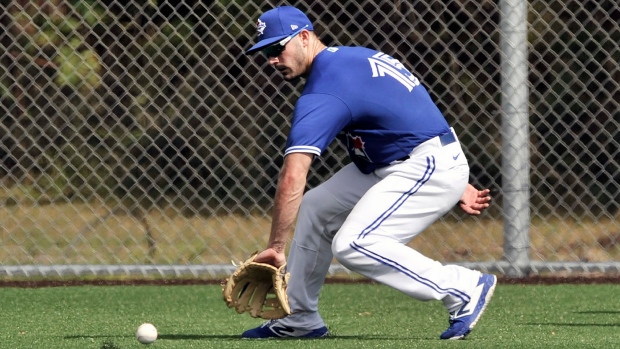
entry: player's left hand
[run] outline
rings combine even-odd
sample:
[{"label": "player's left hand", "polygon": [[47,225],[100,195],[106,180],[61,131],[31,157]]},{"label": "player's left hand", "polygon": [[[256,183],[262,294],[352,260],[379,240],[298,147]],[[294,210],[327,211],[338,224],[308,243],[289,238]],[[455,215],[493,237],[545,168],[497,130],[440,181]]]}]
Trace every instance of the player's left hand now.
[{"label": "player's left hand", "polygon": [[479,190],[474,187],[470,184],[468,184],[465,191],[460,200],[458,204],[462,210],[468,214],[473,215],[479,215],[482,211],[488,207],[491,200],[490,191],[489,189]]}]

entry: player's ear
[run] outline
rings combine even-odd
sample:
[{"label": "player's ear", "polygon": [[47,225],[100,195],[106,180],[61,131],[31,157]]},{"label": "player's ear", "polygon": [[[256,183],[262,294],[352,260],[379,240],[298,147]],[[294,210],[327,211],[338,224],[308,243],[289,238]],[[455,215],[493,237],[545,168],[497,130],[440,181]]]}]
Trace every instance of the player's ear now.
[{"label": "player's ear", "polygon": [[310,41],[311,33],[310,31],[303,29],[298,35],[300,39],[303,46],[306,47],[308,46]]}]

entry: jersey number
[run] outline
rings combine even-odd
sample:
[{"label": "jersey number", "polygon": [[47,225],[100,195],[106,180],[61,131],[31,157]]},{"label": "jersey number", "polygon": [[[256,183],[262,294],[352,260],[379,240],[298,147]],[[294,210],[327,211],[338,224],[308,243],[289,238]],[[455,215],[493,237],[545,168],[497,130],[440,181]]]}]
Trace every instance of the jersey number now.
[{"label": "jersey number", "polygon": [[392,77],[402,84],[411,92],[415,86],[420,85],[419,79],[405,69],[402,63],[386,54],[380,52],[369,58],[368,59],[373,73],[372,77],[383,77],[387,75]]}]

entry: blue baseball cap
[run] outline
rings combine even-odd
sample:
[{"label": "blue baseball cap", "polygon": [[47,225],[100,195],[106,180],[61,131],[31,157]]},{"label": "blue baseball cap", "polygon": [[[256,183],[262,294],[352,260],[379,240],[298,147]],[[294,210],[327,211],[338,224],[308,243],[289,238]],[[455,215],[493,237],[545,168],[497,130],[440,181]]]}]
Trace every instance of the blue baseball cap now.
[{"label": "blue baseball cap", "polygon": [[281,6],[265,12],[260,17],[256,25],[257,37],[258,42],[245,52],[248,54],[252,54],[280,41],[286,38],[295,36],[304,29],[312,31],[313,25],[305,14],[298,9],[292,6]]}]

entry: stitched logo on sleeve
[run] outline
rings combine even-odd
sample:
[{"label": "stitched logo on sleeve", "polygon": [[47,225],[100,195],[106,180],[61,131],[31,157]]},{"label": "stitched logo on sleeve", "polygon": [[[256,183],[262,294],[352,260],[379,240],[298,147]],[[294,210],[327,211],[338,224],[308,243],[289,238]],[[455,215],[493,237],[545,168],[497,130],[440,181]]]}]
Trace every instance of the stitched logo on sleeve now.
[{"label": "stitched logo on sleeve", "polygon": [[453,160],[457,160],[461,154],[462,153],[458,153],[458,154],[453,156]]}]

